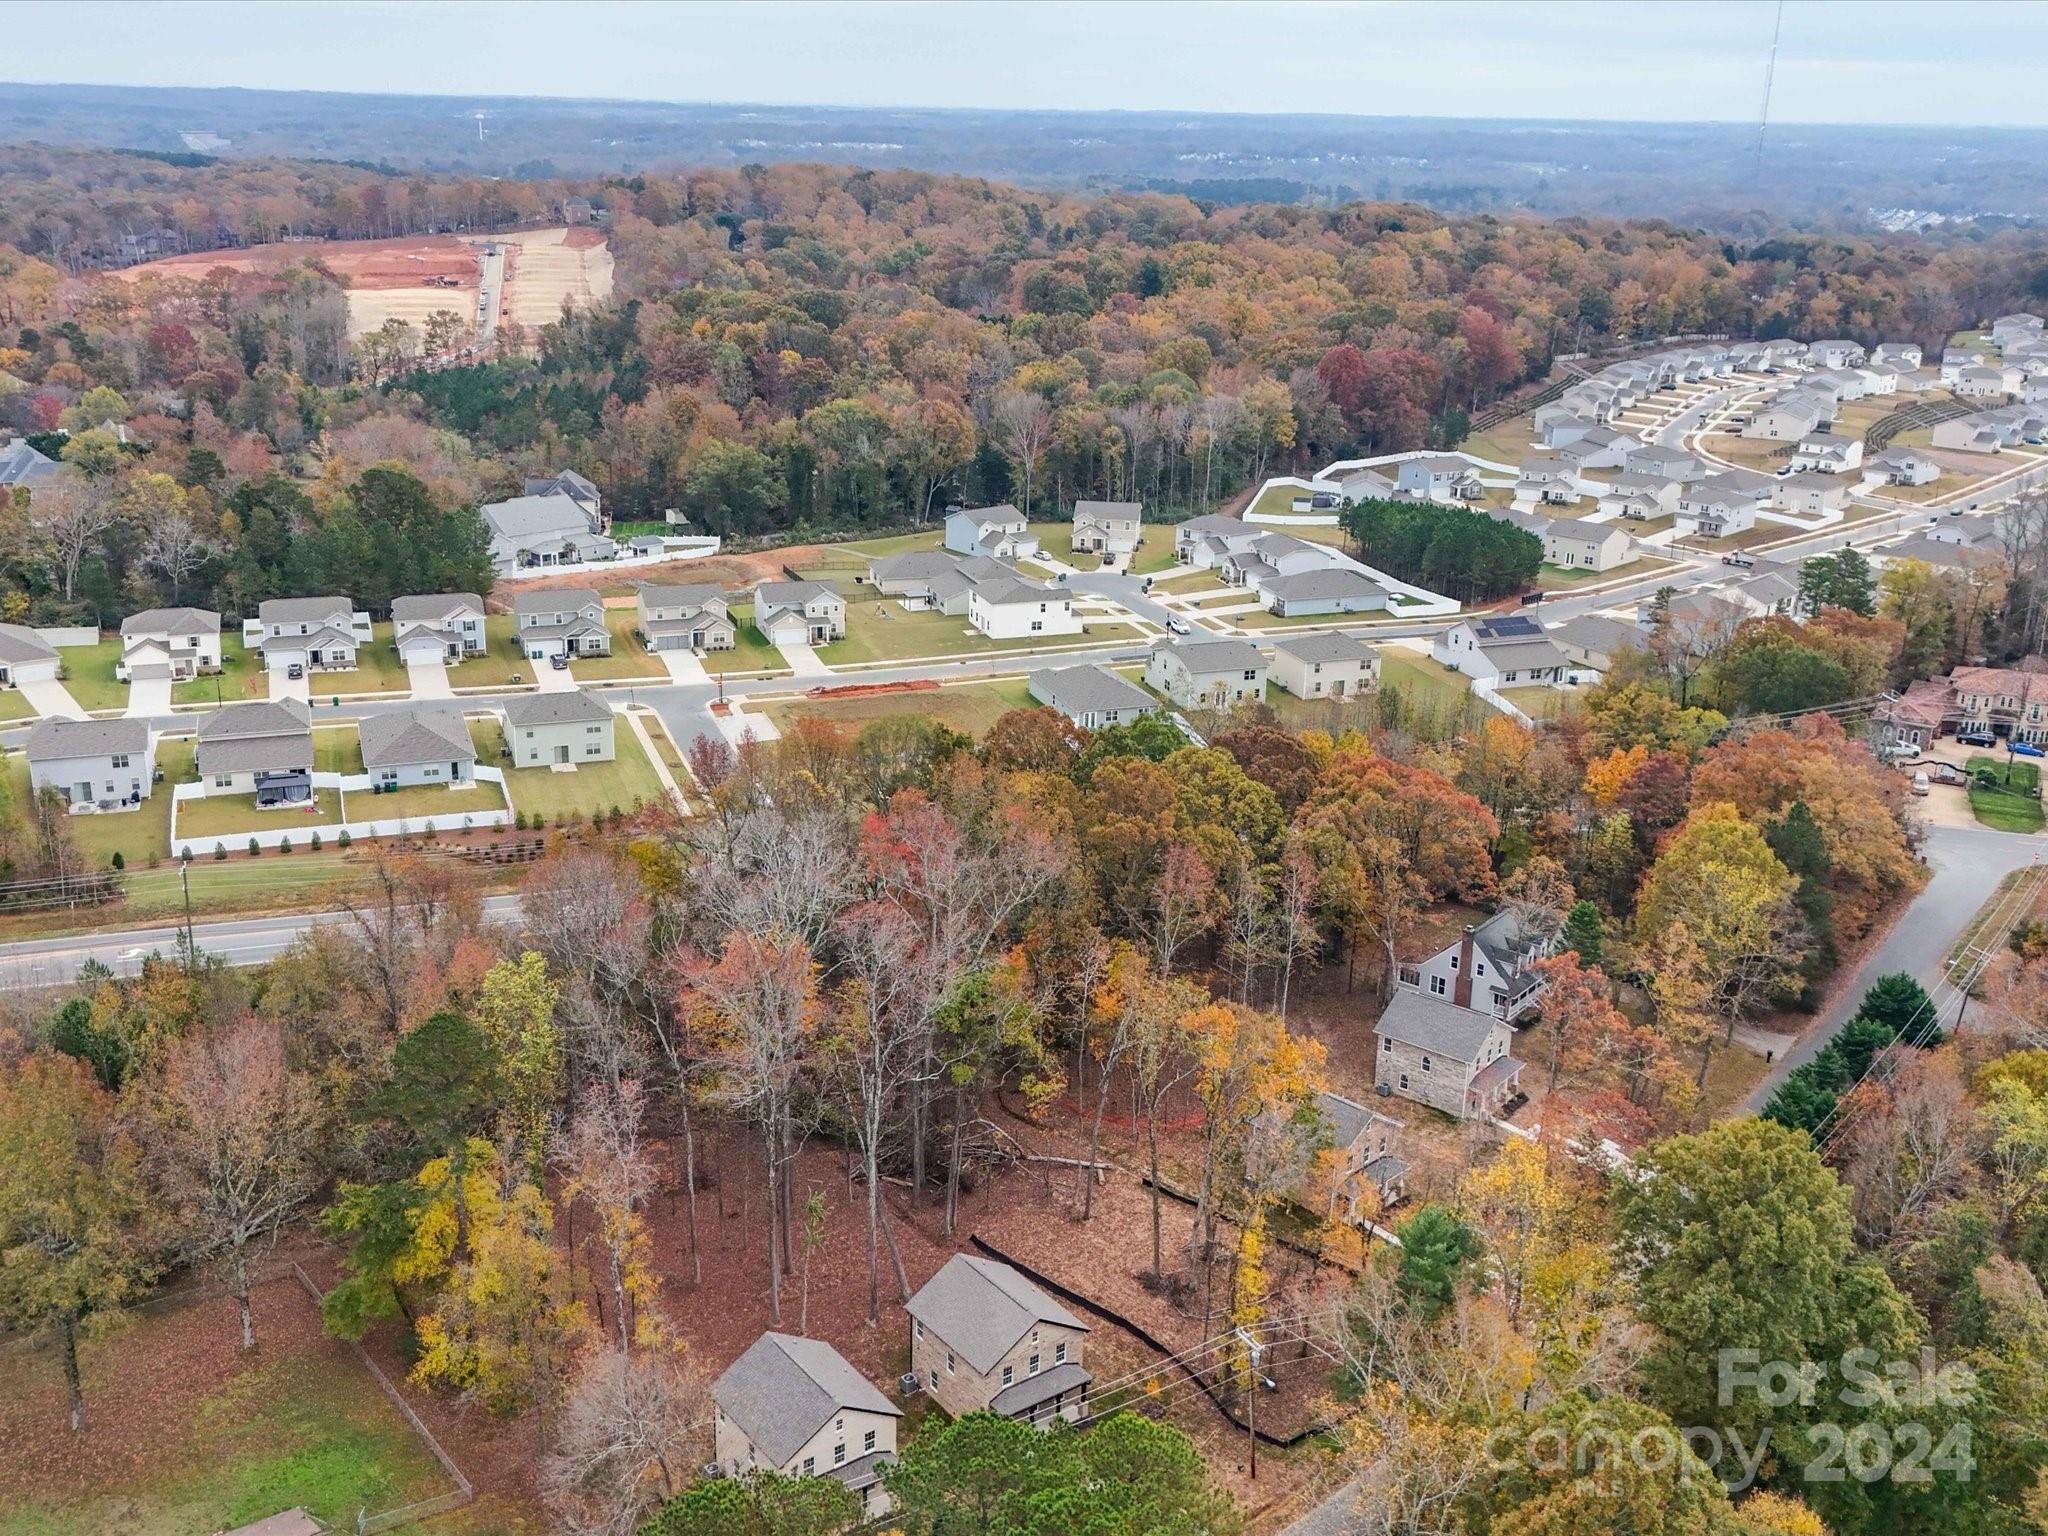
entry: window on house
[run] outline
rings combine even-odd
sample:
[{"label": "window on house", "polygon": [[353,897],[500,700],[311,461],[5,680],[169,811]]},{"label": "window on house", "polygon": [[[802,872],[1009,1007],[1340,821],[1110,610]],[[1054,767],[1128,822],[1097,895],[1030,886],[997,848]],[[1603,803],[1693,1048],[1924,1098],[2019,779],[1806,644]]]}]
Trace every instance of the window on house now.
[{"label": "window on house", "polygon": [[846,1454],[846,1445],[842,1442],[834,1444],[833,1461],[835,1466],[844,1464]]},{"label": "window on house", "polygon": [[1431,975],[1430,980],[1430,990],[1433,996],[1444,996],[1447,991],[1446,979],[1440,975]]},{"label": "window on house", "polygon": [[1056,1364],[1065,1363],[1068,1357],[1068,1345],[1062,1342],[1055,1345],[1054,1359]]},{"label": "window on house", "polygon": [[1014,1383],[1014,1367],[1006,1364],[1002,1370],[1002,1383],[1006,1387]]},{"label": "window on house", "polygon": [[1401,1090],[1406,1091],[1409,1087],[1409,1079],[1406,1073],[1399,1075],[1399,1086]]},{"label": "window on house", "polygon": [[914,1320],[913,1327],[915,1337],[922,1339],[924,1336],[924,1326],[921,1321]]},{"label": "window on house", "polygon": [[871,1429],[865,1432],[863,1443],[864,1453],[873,1452],[876,1447],[877,1439],[876,1431]]},{"label": "window on house", "polygon": [[954,1373],[957,1369],[955,1357],[951,1351],[948,1351],[946,1357],[946,1369],[949,1374]]},{"label": "window on house", "polygon": [[115,768],[127,768],[130,764],[130,758],[128,754],[117,754],[111,760],[111,766]]},{"label": "window on house", "polygon": [[1485,966],[1483,961],[1475,961],[1475,976],[1482,977],[1485,975]]},{"label": "window on house", "polygon": [[805,1457],[802,1464],[802,1471],[805,1476],[815,1475],[815,1457]]},{"label": "window on house", "polygon": [[937,1368],[932,1368],[929,1373],[929,1385],[932,1390],[936,1390],[939,1386],[940,1376],[939,1372]]},{"label": "window on house", "polygon": [[1430,1056],[1424,1055],[1421,1060],[1421,1070],[1425,1072],[1432,1072],[1432,1060]]},{"label": "window on house", "polygon": [[1460,959],[1459,955],[1454,954],[1450,957],[1449,966],[1454,973],[1459,969]]},{"label": "window on house", "polygon": [[1034,1376],[1040,1372],[1040,1362],[1041,1358],[1039,1354],[1033,1353],[1029,1358],[1027,1375]]},{"label": "window on house", "polygon": [[1398,968],[1398,979],[1405,984],[1420,985],[1420,972],[1418,968],[1404,965]]}]

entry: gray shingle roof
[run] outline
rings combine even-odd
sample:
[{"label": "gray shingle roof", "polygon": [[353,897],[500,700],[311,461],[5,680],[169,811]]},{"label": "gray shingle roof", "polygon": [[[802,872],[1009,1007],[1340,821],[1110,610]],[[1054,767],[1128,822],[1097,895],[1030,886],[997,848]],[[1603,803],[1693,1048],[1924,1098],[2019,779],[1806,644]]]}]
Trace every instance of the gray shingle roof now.
[{"label": "gray shingle roof", "polygon": [[1554,641],[1609,656],[1644,648],[1646,641],[1638,626],[1625,620],[1591,614],[1576,617],[1548,631]]},{"label": "gray shingle roof", "polygon": [[1457,1006],[1444,1000],[1404,987],[1398,987],[1375,1027],[1375,1033],[1452,1060],[1475,1062],[1498,1022],[1492,1014]]},{"label": "gray shingle roof", "polygon": [[53,660],[58,656],[56,650],[27,626],[0,624],[0,660],[12,663]]},{"label": "gray shingle roof", "polygon": [[512,594],[512,610],[516,617],[556,613],[581,614],[594,607],[602,612],[603,597],[590,589],[553,587],[534,590],[521,588]]},{"label": "gray shingle roof", "polygon": [[217,612],[190,607],[172,607],[145,610],[132,615],[122,622],[121,633],[124,639],[155,634],[176,635],[196,635],[219,634],[220,617]]},{"label": "gray shingle roof", "polygon": [[927,580],[953,572],[957,567],[955,557],[943,551],[912,551],[874,559],[870,563],[870,576],[875,582]]},{"label": "gray shingle roof", "polygon": [[484,604],[478,594],[462,592],[401,596],[392,601],[392,617],[395,623],[418,624],[437,624],[459,609],[468,609],[481,613]]},{"label": "gray shingle roof", "polygon": [[1353,1100],[1334,1093],[1324,1091],[1317,1094],[1316,1107],[1331,1127],[1333,1147],[1349,1148],[1377,1121],[1399,1130],[1402,1123]]},{"label": "gray shingle roof", "polygon": [[529,540],[543,536],[564,534],[585,535],[591,532],[589,516],[577,502],[565,493],[556,492],[545,495],[526,495],[482,506],[481,512],[491,532],[499,538],[510,540]]},{"label": "gray shingle roof", "polygon": [[1268,578],[1263,585],[1263,591],[1285,599],[1301,600],[1388,597],[1388,589],[1355,571],[1338,568],[1327,568]]},{"label": "gray shingle roof", "polygon": [[760,582],[754,590],[754,601],[758,613],[794,608],[799,609],[819,597],[834,597],[838,595],[835,589],[824,582],[805,580],[803,581]]},{"label": "gray shingle roof", "polygon": [[417,706],[407,710],[364,716],[358,725],[362,757],[366,769],[458,761],[475,761],[476,753],[464,720],[455,709]]},{"label": "gray shingle roof", "polygon": [[262,623],[333,623],[343,630],[349,629],[353,619],[354,605],[350,598],[337,596],[307,597],[271,599],[259,605],[258,616]]},{"label": "gray shingle roof", "polygon": [[0,485],[32,484],[53,478],[62,472],[62,466],[36,449],[24,439],[15,439],[0,446]]},{"label": "gray shingle roof", "polygon": [[508,724],[515,727],[576,723],[594,723],[613,718],[611,709],[589,692],[577,689],[563,692],[516,695],[505,700],[503,707]]},{"label": "gray shingle roof", "polygon": [[1117,530],[1136,526],[1141,519],[1142,503],[1127,501],[1106,501],[1080,500],[1074,504],[1074,523],[1078,525],[1086,522]]},{"label": "gray shingle roof", "polygon": [[1147,711],[1161,707],[1152,695],[1127,679],[1100,666],[1083,665],[1037,671],[1030,675],[1029,685],[1034,695],[1047,698],[1053,707],[1071,716],[1129,709]]},{"label": "gray shingle roof", "polygon": [[1089,1327],[1009,1264],[957,1253],[911,1298],[906,1310],[979,1373],[987,1373],[1037,1322],[1084,1330]]},{"label": "gray shingle roof", "polygon": [[725,596],[723,588],[716,583],[670,584],[642,583],[637,592],[643,607],[658,608],[677,607],[690,608],[701,607],[713,601],[724,602]]},{"label": "gray shingle roof", "polygon": [[1599,542],[1604,542],[1617,532],[1626,533],[1613,523],[1602,523],[1582,519],[1560,518],[1552,521],[1548,526],[1548,531],[1561,538]]},{"label": "gray shingle roof", "polygon": [[826,1342],[769,1332],[762,1335],[719,1377],[712,1390],[715,1403],[766,1459],[779,1468],[844,1408],[900,1417],[900,1411]]},{"label": "gray shingle roof", "polygon": [[1328,632],[1315,634],[1290,636],[1277,642],[1275,649],[1304,662],[1321,663],[1368,660],[1372,653],[1371,647],[1355,637]]},{"label": "gray shingle roof", "polygon": [[230,704],[205,717],[198,730],[197,767],[202,775],[258,770],[311,769],[313,761],[309,709],[295,698]]},{"label": "gray shingle roof", "polygon": [[1071,1361],[1053,1365],[1035,1376],[1026,1375],[996,1393],[990,1400],[989,1407],[992,1412],[1005,1417],[1016,1416],[1063,1393],[1085,1386],[1093,1380],[1091,1374],[1079,1364]]},{"label": "gray shingle roof", "polygon": [[42,720],[27,737],[27,755],[30,762],[35,762],[127,753],[140,755],[149,749],[149,723],[143,719],[83,720],[60,717]]},{"label": "gray shingle roof", "polygon": [[1070,597],[1063,589],[1018,577],[1005,577],[977,583],[974,594],[983,602],[992,605],[1043,603],[1049,601],[1068,602]]},{"label": "gray shingle roof", "polygon": [[1197,675],[1254,668],[1263,669],[1266,663],[1255,647],[1246,641],[1227,638],[1162,639],[1154,643],[1153,650],[1167,652],[1179,658],[1190,672]]}]

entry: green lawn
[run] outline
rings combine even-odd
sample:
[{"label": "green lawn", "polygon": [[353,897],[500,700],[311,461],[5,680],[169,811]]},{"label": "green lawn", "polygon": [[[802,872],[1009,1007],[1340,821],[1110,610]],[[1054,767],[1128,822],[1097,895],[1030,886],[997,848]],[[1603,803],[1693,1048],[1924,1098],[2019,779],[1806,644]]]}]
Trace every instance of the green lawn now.
[{"label": "green lawn", "polygon": [[472,738],[477,744],[480,761],[505,768],[509,793],[515,810],[543,816],[552,824],[573,811],[587,816],[594,811],[630,810],[638,803],[658,801],[667,793],[631,725],[622,717],[615,726],[616,760],[581,764],[573,772],[559,773],[548,767],[513,769],[503,759],[502,729],[497,721],[471,721]]},{"label": "green lawn", "polygon": [[[606,609],[606,623],[611,635],[611,655],[603,657],[575,657],[569,669],[578,682],[619,679],[645,679],[665,681],[668,674],[661,663],[648,654],[635,632],[637,613],[633,608]],[[551,665],[543,660],[538,666]]]},{"label": "green lawn", "polygon": [[[2016,759],[2008,763],[1987,755],[1972,755],[1965,767],[1972,780],[1968,792],[1972,810],[1979,822],[2002,831],[2026,833],[2040,832],[2048,823],[2037,795],[2039,784],[2039,768],[2034,762]],[[1987,786],[1977,782],[1980,771],[1993,775],[1997,783]]]},{"label": "green lawn", "polygon": [[1404,696],[1423,704],[1448,708],[1460,708],[1469,696],[1469,680],[1425,655],[1408,649],[1388,648],[1381,652],[1381,690],[1398,689]]},{"label": "green lawn", "polygon": [[313,828],[333,825],[341,820],[341,792],[323,787],[314,791],[314,810],[298,809],[257,810],[254,795],[218,795],[187,801],[178,813],[176,835],[181,844],[190,842],[198,854],[207,841],[226,842],[231,852],[238,851],[252,833],[279,831],[293,834],[298,842],[302,828],[308,835]]},{"label": "green lawn", "polygon": [[461,790],[440,785],[414,785],[387,792],[351,791],[346,796],[346,814],[352,821],[385,821],[397,819],[421,819],[429,816],[489,813],[505,808],[505,798],[498,785],[479,781]]},{"label": "green lawn", "polygon": [[1540,721],[1556,719],[1576,704],[1575,696],[1565,690],[1540,685],[1499,689],[1500,695],[1533,719]]},{"label": "green lawn", "polygon": [[1133,626],[1098,621],[1090,623],[1086,634],[1042,637],[1036,644],[1028,639],[993,639],[974,629],[963,616],[950,616],[934,611],[910,612],[894,601],[869,599],[848,602],[848,638],[818,648],[819,657],[829,666],[924,657],[1035,649],[1042,646],[1112,643],[1139,637]]},{"label": "green lawn", "polygon": [[518,682],[531,683],[535,679],[536,664],[523,655],[516,641],[513,617],[508,614],[492,614],[485,617],[486,649],[483,654],[469,658],[450,668],[448,673],[451,686],[457,689],[502,686]]},{"label": "green lawn", "polygon": [[317,670],[309,673],[309,694],[316,700],[335,695],[410,691],[409,672],[395,650],[392,627],[387,621],[374,623],[372,641],[357,648],[357,668],[339,671]]},{"label": "green lawn", "polygon": [[88,647],[65,647],[59,651],[62,680],[74,699],[88,712],[125,709],[129,685],[115,678],[114,669],[122,654],[123,642],[117,632],[103,635],[95,645]]},{"label": "green lawn", "polygon": [[1517,465],[1534,451],[1536,436],[1532,412],[1512,418],[1487,432],[1469,434],[1458,446],[1461,451],[1496,462]]},{"label": "green lawn", "polygon": [[763,710],[779,729],[786,729],[798,718],[829,720],[858,727],[876,720],[901,715],[912,715],[936,721],[958,731],[979,737],[1006,712],[1035,705],[1023,678],[996,682],[981,682],[840,699],[794,699],[767,704]]},{"label": "green lawn", "polygon": [[1190,567],[1156,577],[1154,581],[1154,592],[1177,596],[1186,596],[1194,593],[1220,591],[1227,586],[1214,568],[1194,568]]},{"label": "green lawn", "polygon": [[64,1391],[60,1366],[46,1349],[19,1350],[0,1355],[0,1431],[11,1452],[0,1460],[0,1536],[111,1536],[117,1532],[148,1532],[152,1536],[203,1536],[303,1505],[330,1530],[353,1530],[357,1511],[386,1511],[451,1491],[448,1477],[361,1364],[338,1342],[322,1338],[312,1302],[302,1294],[288,1313],[281,1280],[256,1293],[259,1350],[242,1358],[233,1331],[233,1304],[221,1300],[137,1317],[128,1327],[80,1345],[88,1429],[76,1438],[63,1427]]},{"label": "green lawn", "polygon": [[207,704],[266,698],[268,694],[268,680],[259,653],[245,648],[237,626],[224,625],[221,637],[222,670],[218,675],[209,674],[172,685],[173,704]]},{"label": "green lawn", "polygon": [[[191,738],[169,738],[158,741],[156,761],[166,778],[138,810],[77,816],[66,819],[71,836],[86,864],[96,869],[108,866],[117,851],[130,869],[139,869],[152,859],[168,858],[171,785],[192,778],[194,743]],[[10,753],[0,765],[0,816],[19,826],[26,815],[31,792],[29,767],[24,753]]]},{"label": "green lawn", "polygon": [[1297,498],[1308,498],[1312,494],[1307,488],[1286,484],[1268,486],[1261,490],[1246,507],[1243,515],[1248,518],[1254,514],[1269,516],[1294,515],[1292,503]]},{"label": "green lawn", "polygon": [[357,728],[352,725],[318,726],[312,732],[315,771],[353,775],[365,772]]},{"label": "green lawn", "polygon": [[735,626],[735,644],[732,650],[705,653],[700,659],[707,672],[714,674],[747,673],[781,673],[789,670],[779,651],[765,640],[754,626],[752,603],[732,605],[729,610]]},{"label": "green lawn", "polygon": [[0,689],[0,722],[31,718],[35,713],[28,701],[16,688]]}]

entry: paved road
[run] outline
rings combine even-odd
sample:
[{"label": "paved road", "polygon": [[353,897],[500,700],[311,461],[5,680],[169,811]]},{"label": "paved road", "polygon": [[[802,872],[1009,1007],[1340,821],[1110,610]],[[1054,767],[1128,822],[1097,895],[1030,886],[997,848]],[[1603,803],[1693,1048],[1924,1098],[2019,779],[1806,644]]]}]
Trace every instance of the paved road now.
[{"label": "paved road", "polygon": [[1742,1107],[1748,1111],[1759,1111],[1782,1081],[1797,1067],[1812,1059],[1852,1017],[1866,990],[1880,976],[1894,972],[1910,973],[1933,991],[1948,951],[2008,873],[2041,862],[2048,839],[2038,835],[2002,833],[1984,827],[1929,827],[1923,851],[1932,876],[1883,941],[1864,961],[1840,992],[1839,998],[1774,1065]]},{"label": "paved road", "polygon": [[504,245],[493,242],[486,245],[481,262],[477,324],[477,339],[480,346],[492,342],[499,320],[505,264]]},{"label": "paved road", "polygon": [[[115,931],[98,931],[0,945],[0,986],[10,989],[62,985],[74,981],[87,961],[97,960],[118,975],[136,975],[149,955],[175,955],[182,926],[176,923]],[[320,925],[347,920],[347,913],[334,910],[196,923],[193,929],[194,946],[203,954],[216,956],[235,966],[258,965],[278,957],[303,934]],[[517,922],[520,911],[518,895],[487,897],[481,906],[488,921]]]}]

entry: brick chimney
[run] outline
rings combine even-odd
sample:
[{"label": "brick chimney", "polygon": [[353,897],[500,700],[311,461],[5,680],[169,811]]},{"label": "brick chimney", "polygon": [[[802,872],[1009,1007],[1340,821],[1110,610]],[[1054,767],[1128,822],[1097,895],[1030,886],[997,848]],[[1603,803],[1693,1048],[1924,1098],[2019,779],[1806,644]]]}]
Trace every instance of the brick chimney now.
[{"label": "brick chimney", "polygon": [[1473,941],[1474,927],[1467,924],[1461,936],[1452,999],[1457,1006],[1467,1008],[1471,1007],[1474,946]]}]

